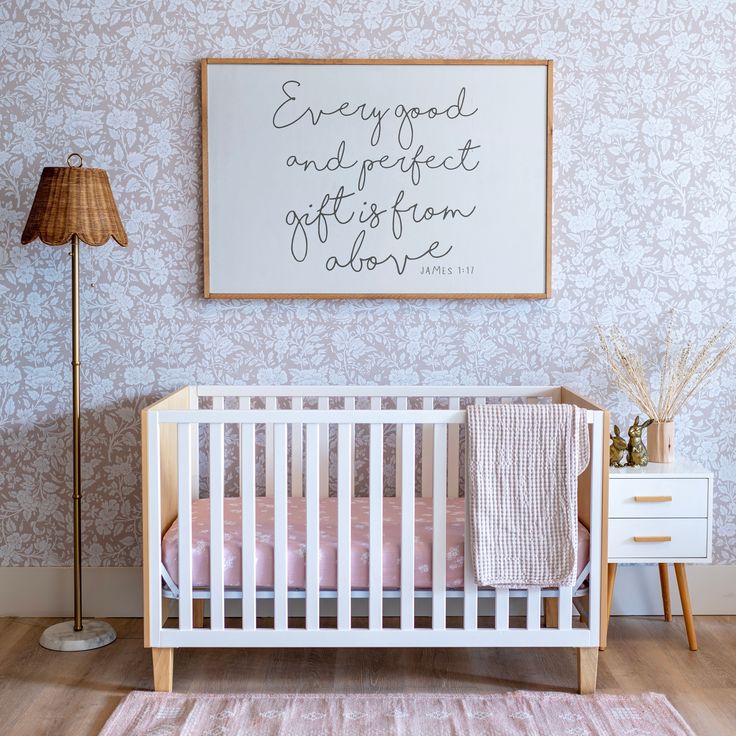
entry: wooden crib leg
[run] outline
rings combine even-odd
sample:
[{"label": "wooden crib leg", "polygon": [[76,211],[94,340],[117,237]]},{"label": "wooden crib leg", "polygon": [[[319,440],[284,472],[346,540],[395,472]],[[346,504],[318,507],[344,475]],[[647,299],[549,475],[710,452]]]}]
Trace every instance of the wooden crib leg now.
[{"label": "wooden crib leg", "polygon": [[545,628],[558,628],[559,622],[559,600],[556,598],[544,598],[544,604]]},{"label": "wooden crib leg", "polygon": [[193,628],[204,628],[204,617],[205,599],[193,599]]},{"label": "wooden crib leg", "polygon": [[151,648],[152,655],[154,690],[157,692],[171,692],[173,688],[173,660],[174,648]]},{"label": "wooden crib leg", "polygon": [[577,669],[578,691],[581,694],[590,694],[595,693],[597,677],[598,651],[597,647],[577,648]]}]

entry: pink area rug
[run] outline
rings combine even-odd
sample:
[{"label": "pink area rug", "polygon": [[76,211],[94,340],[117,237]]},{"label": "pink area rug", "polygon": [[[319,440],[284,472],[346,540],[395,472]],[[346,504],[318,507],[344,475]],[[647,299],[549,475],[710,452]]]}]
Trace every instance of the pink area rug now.
[{"label": "pink area rug", "polygon": [[210,695],[133,692],[124,698],[103,728],[100,736],[394,736],[474,736],[494,734],[505,736],[694,736],[693,732],[665,697],[657,694],[580,696],[569,694],[520,691],[494,695],[328,695],[316,694],[294,695]]}]

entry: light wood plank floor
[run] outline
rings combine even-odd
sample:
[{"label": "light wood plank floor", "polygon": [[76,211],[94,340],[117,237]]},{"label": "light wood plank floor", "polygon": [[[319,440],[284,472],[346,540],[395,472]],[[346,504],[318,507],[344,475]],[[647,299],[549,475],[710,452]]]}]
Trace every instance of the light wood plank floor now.
[{"label": "light wood plank floor", "polygon": [[[571,691],[575,684],[575,658],[572,650],[532,650],[408,649],[392,650],[180,650],[175,657],[175,690],[181,692],[451,692],[488,693],[520,688]],[[143,649],[140,619],[113,619],[119,640],[104,649],[81,653],[57,653],[44,650],[37,644],[41,632],[53,620],[0,618],[0,732],[7,736],[95,736],[122,697],[132,689],[151,689],[150,653]],[[600,655],[598,692],[609,693],[657,691],[666,694],[699,735],[707,736],[732,736],[736,731],[736,617],[696,617],[700,652],[689,652],[681,617],[669,623],[653,618],[615,618],[611,621],[608,650]]]}]

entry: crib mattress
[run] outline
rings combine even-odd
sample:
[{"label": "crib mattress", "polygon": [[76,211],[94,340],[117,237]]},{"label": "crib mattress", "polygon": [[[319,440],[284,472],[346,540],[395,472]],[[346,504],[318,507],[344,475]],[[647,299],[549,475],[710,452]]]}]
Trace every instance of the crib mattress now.
[{"label": "crib mattress", "polygon": [[[401,534],[401,498],[385,497],[383,503],[383,584],[386,589],[400,588]],[[306,507],[304,498],[297,497],[288,499],[288,588],[305,589],[306,536]],[[369,498],[354,498],[352,502],[351,563],[351,586],[355,589],[367,589],[369,577]],[[447,503],[447,544],[446,587],[452,589],[462,589],[464,582],[465,500],[448,498]],[[240,589],[242,582],[241,502],[239,498],[226,498],[224,502],[224,583],[227,588]],[[428,589],[432,588],[432,536],[433,518],[431,498],[415,498],[415,589]],[[320,587],[324,590],[335,590],[337,577],[337,498],[321,498],[320,503]],[[273,498],[259,497],[256,501],[256,584],[261,589],[273,588]],[[192,564],[193,586],[197,588],[209,588],[210,572],[209,499],[199,499],[192,503],[192,523],[193,541]],[[162,547],[163,564],[173,580],[178,584],[178,521],[174,522],[163,538]],[[589,560],[589,531],[578,523],[578,576]]]}]

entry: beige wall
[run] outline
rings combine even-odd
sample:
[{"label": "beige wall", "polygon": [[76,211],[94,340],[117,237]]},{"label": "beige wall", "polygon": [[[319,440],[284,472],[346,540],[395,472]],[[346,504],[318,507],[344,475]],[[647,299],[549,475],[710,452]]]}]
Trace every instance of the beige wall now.
[{"label": "beige wall", "polygon": [[[61,165],[72,150],[83,154],[91,165],[107,167],[132,244],[127,251],[114,245],[83,251],[83,321],[85,558],[92,567],[140,565],[139,409],[151,399],[189,382],[406,383],[545,383],[570,385],[611,407],[619,424],[633,417],[632,408],[613,391],[593,349],[593,321],[616,321],[651,346],[665,311],[675,307],[693,334],[733,316],[736,309],[734,245],[736,142],[735,132],[736,28],[729,3],[499,2],[276,2],[136,3],[116,1],[65,3],[16,2],[0,6],[2,116],[0,130],[0,566],[70,565],[70,433],[69,262],[64,249],[18,243],[42,165]],[[204,56],[530,57],[555,59],[554,298],[543,302],[451,301],[270,301],[208,302],[202,299],[198,60]],[[736,564],[736,386],[731,362],[678,422],[679,452],[712,467],[716,474],[715,560]]]}]

